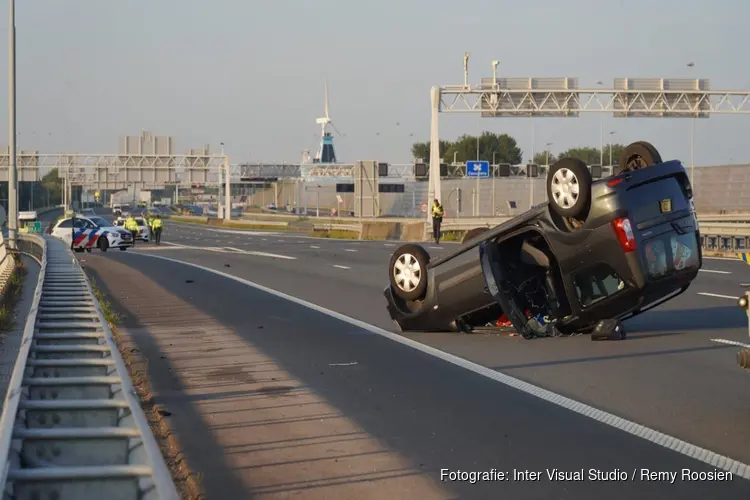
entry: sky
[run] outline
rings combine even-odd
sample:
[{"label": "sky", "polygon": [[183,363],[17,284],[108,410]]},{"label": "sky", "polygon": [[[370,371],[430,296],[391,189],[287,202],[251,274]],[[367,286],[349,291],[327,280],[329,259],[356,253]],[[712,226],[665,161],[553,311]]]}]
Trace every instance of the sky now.
[{"label": "sky", "polygon": [[[117,153],[118,137],[148,130],[157,135],[175,136],[178,154],[208,144],[217,152],[222,141],[232,162],[299,162],[304,149],[316,153],[321,128],[314,121],[323,114],[323,82],[328,80],[331,119],[343,136],[334,135],[339,162],[372,159],[394,163],[411,163],[410,144],[430,139],[430,87],[463,83],[463,53],[470,50],[469,75],[471,84],[492,75],[491,60],[499,60],[498,77],[579,77],[580,87],[594,87],[599,80],[610,84],[615,77],[708,78],[714,90],[750,90],[750,69],[746,57],[750,2],[743,0],[626,0],[530,1],[360,0],[37,0],[16,2],[18,148],[43,152]],[[439,120],[442,140],[486,130],[514,136],[527,157],[550,142],[553,154],[572,147],[599,146],[601,117],[598,113],[576,118],[488,118],[442,113]],[[750,115],[718,115],[695,122],[694,164],[750,163],[745,143],[750,129]],[[664,158],[690,163],[691,119],[616,119],[604,118],[605,135],[622,144],[642,139],[656,144]],[[0,38],[7,49],[7,1],[0,12]],[[0,50],[0,66],[7,69],[7,50]],[[0,138],[8,135],[7,118],[0,123]],[[7,78],[0,78],[0,92],[7,97]],[[7,117],[7,99],[1,98],[0,115]]]}]

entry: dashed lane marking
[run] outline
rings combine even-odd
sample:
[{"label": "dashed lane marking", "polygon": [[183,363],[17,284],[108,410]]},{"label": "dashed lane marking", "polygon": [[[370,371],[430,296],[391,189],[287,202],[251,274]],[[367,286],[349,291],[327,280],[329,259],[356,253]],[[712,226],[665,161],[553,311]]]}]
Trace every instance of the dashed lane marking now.
[{"label": "dashed lane marking", "polygon": [[183,249],[208,251],[222,253],[226,253],[248,255],[273,258],[287,260],[297,260],[297,257],[265,252],[254,251],[235,249],[228,250],[229,247],[210,247],[190,246],[173,243],[163,242],[166,244]]},{"label": "dashed lane marking", "polygon": [[697,292],[698,296],[699,295],[710,297],[729,299],[733,300],[737,300],[739,296],[732,296],[720,294],[716,294],[707,292]]},{"label": "dashed lane marking", "polygon": [[717,270],[701,269],[698,271],[702,272],[720,274],[725,274],[723,275],[731,274],[731,272],[727,271]]},{"label": "dashed lane marking", "polygon": [[750,465],[735,460],[626,419],[505,374],[427,345],[307,301],[215,269],[166,257],[144,253],[137,255],[173,262],[218,275],[334,318],[372,333],[409,347],[520,391],[637,437],[746,479],[750,479]]},{"label": "dashed lane marking", "polygon": [[357,250],[355,249],[345,249],[345,251],[350,252],[357,252]]},{"label": "dashed lane marking", "polygon": [[320,249],[320,247],[315,245],[310,245],[310,248],[315,249]]},{"label": "dashed lane marking", "polygon": [[729,345],[735,346],[739,347],[750,348],[750,344],[734,341],[723,339],[709,339],[713,342]]},{"label": "dashed lane marking", "polygon": [[348,270],[352,268],[349,267],[340,265],[334,265],[332,266],[336,268]]}]

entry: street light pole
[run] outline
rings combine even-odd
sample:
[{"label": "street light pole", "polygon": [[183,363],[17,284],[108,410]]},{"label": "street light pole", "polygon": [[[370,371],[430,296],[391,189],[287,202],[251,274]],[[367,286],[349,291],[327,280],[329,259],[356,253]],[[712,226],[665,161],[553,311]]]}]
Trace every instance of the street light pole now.
[{"label": "street light pole", "polygon": [[691,129],[690,152],[691,163],[690,170],[690,182],[692,187],[695,193],[694,174],[694,147],[695,125],[695,116],[691,120]]},{"label": "street light pole", "polygon": [[[225,176],[224,197],[224,202],[225,200],[223,219],[227,221],[231,220],[231,173],[229,160],[224,151],[224,144],[222,141],[221,146],[221,154],[223,158],[223,164],[221,168],[223,167]],[[221,181],[219,184],[219,193],[221,190]]]},{"label": "street light pole", "polygon": [[17,165],[16,142],[16,90],[15,86],[16,80],[15,47],[15,0],[9,0],[9,36],[8,59],[9,63],[8,70],[8,83],[9,93],[8,98],[9,120],[9,171],[8,194],[8,226],[9,246],[12,250],[17,248],[18,201],[17,194]]},{"label": "street light pole", "polygon": [[[604,126],[604,113],[601,113],[600,118],[600,166],[603,166],[603,156],[604,152],[603,148]],[[597,84],[603,86],[603,82],[598,80]],[[611,160],[610,165],[611,167]]]}]

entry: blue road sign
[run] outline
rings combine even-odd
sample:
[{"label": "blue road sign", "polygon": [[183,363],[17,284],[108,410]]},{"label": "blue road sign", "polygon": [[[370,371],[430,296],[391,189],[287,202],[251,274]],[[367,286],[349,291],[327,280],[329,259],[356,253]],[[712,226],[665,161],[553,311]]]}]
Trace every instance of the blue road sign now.
[{"label": "blue road sign", "polygon": [[489,161],[466,161],[466,175],[469,177],[479,177],[484,178],[489,177]]}]

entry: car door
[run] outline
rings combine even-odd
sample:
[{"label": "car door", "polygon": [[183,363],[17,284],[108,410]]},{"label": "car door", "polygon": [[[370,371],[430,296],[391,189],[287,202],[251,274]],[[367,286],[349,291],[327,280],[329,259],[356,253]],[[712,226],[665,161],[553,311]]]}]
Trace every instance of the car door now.
[{"label": "car door", "polygon": [[89,246],[90,240],[96,226],[86,219],[76,218],[73,223],[73,229],[72,233],[74,245],[74,248],[84,248]]},{"label": "car door", "polygon": [[53,236],[62,240],[68,245],[71,245],[73,223],[72,219],[65,219],[57,224],[52,232],[52,236]]}]

